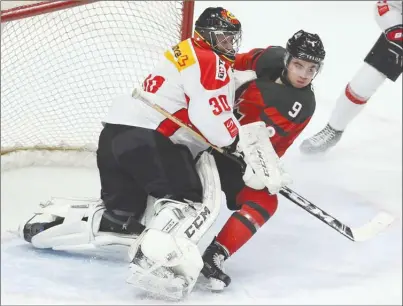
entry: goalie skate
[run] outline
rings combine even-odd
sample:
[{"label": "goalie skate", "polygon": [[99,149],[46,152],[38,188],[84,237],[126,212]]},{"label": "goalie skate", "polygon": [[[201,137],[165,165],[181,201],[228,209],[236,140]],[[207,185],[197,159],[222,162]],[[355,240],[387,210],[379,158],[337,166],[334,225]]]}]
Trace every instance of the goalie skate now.
[{"label": "goalie skate", "polygon": [[302,153],[309,154],[324,153],[334,146],[340,141],[343,131],[338,131],[334,129],[328,124],[319,132],[313,136],[303,141],[300,146],[300,150]]}]

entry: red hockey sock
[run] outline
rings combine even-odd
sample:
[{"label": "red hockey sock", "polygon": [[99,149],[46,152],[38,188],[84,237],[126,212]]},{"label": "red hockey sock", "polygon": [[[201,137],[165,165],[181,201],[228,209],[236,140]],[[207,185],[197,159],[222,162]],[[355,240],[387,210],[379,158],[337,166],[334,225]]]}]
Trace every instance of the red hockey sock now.
[{"label": "red hockey sock", "polygon": [[275,212],[277,208],[277,196],[271,195],[265,190],[256,190],[246,187],[238,194],[237,201],[242,205],[240,210],[233,213],[217,236],[216,240],[228,250],[231,255],[241,248],[256,232]]}]

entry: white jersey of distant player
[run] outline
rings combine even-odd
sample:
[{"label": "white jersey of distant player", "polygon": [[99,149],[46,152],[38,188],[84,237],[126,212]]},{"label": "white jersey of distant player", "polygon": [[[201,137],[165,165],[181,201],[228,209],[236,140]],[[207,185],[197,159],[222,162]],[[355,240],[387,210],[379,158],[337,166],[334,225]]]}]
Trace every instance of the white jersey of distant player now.
[{"label": "white jersey of distant player", "polygon": [[[219,147],[229,146],[238,134],[239,124],[233,114],[233,108],[235,92],[235,83],[231,66],[211,50],[199,47],[191,38],[182,42],[165,52],[162,59],[143,83],[143,89],[148,92],[154,93],[155,97],[153,103],[157,104],[182,121],[189,125],[211,143]],[[194,155],[207,148],[207,145],[194,138],[186,129],[180,127],[149,106],[140,101],[133,98],[129,95],[124,95],[115,98],[112,106],[104,121],[108,123],[135,126],[156,130],[168,137],[175,143],[187,145]]]},{"label": "white jersey of distant player", "polygon": [[402,1],[391,1],[383,0],[376,3],[375,13],[375,17],[376,21],[383,32],[387,29],[396,25],[402,24]]}]

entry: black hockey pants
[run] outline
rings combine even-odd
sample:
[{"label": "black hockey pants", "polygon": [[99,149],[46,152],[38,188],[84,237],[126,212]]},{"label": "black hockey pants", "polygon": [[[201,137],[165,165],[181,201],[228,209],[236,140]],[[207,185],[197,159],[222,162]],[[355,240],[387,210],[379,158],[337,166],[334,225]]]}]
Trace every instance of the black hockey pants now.
[{"label": "black hockey pants", "polygon": [[149,194],[157,198],[169,196],[174,199],[179,200],[187,199],[198,202],[202,201],[202,185],[195,168],[195,163],[190,151],[186,146],[173,143],[170,139],[164,136],[157,131],[138,127],[110,124],[106,124],[100,135],[97,153],[97,163],[99,171],[101,184],[101,196],[107,210],[120,210],[134,213],[136,217],[140,218],[146,208],[147,198]]}]

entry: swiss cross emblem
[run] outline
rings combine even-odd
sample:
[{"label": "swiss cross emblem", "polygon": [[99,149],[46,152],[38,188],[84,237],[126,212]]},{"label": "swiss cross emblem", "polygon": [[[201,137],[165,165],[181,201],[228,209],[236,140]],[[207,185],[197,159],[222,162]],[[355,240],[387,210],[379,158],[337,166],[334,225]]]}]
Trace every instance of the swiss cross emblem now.
[{"label": "swiss cross emblem", "polygon": [[180,66],[182,67],[186,65],[186,61],[188,60],[188,56],[186,55],[181,56],[178,60],[179,67]]}]

